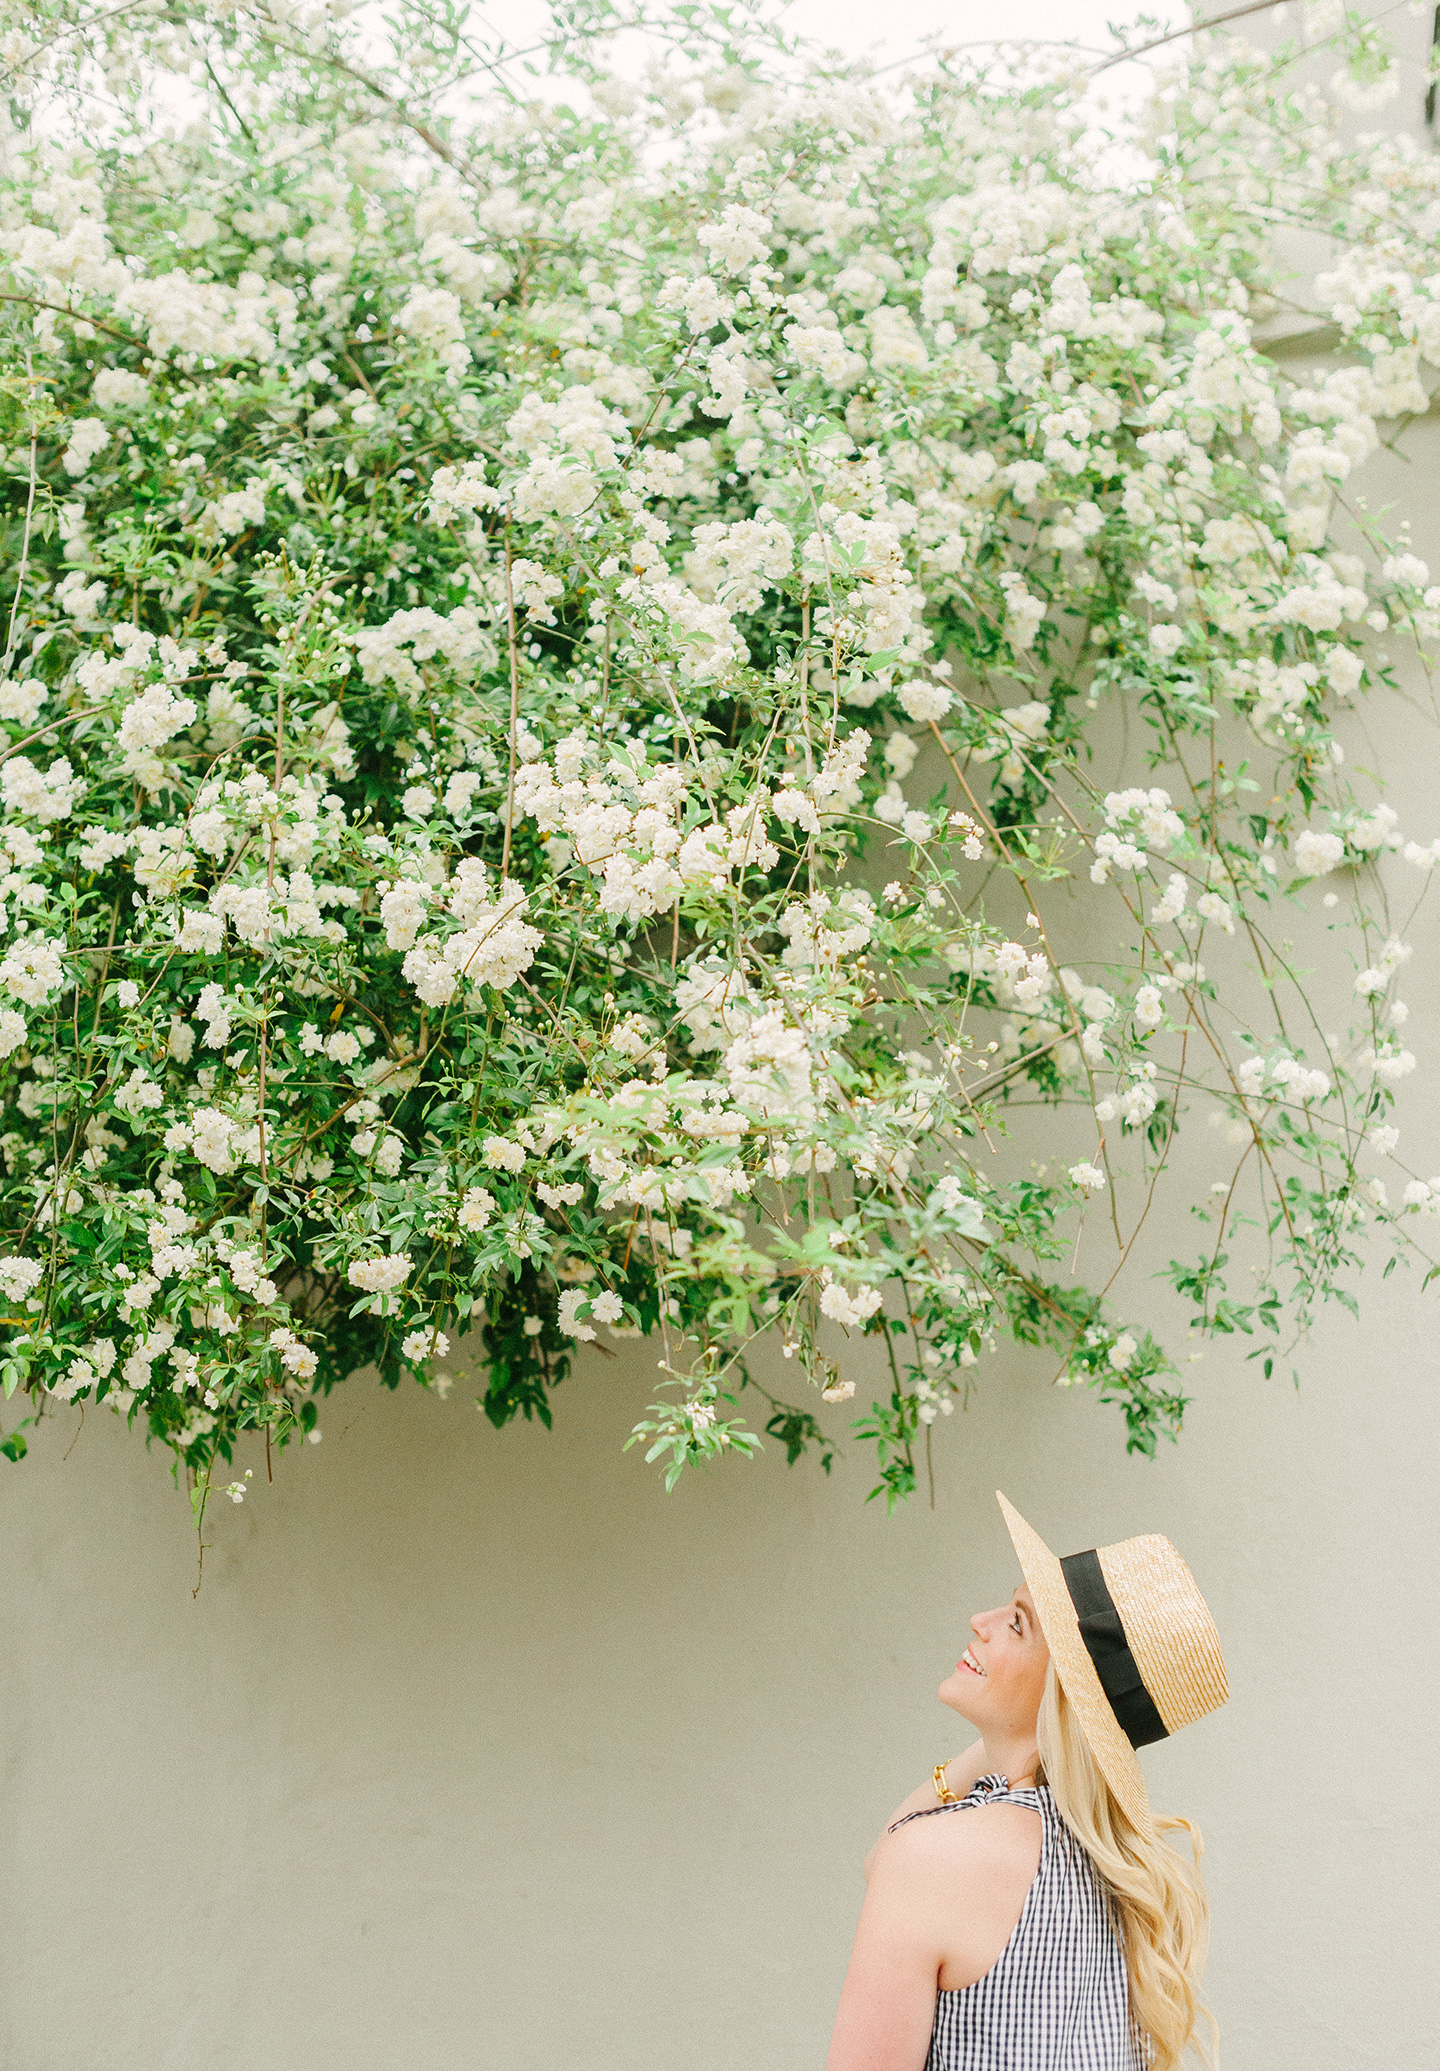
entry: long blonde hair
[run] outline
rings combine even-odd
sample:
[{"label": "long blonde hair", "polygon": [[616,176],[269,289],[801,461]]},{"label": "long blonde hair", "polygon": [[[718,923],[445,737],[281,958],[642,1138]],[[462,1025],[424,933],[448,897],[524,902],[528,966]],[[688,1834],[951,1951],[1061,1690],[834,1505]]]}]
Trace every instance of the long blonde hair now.
[{"label": "long blonde hair", "polygon": [[[1190,1839],[1193,1863],[1161,1840],[1147,1840],[1127,1816],[1095,1760],[1051,1662],[1037,1719],[1037,1743],[1043,1774],[1062,1819],[1092,1859],[1114,1904],[1128,1974],[1130,2014],[1145,2046],[1151,2071],[1176,2071],[1191,2047],[1204,2065],[1214,2065],[1218,2034],[1217,2023],[1198,1997],[1209,1941],[1209,1904],[1199,1868],[1204,1843],[1198,1828],[1184,1818],[1155,1816],[1156,1830],[1183,1829]],[[1196,2032],[1206,2025],[1205,2042]]]}]

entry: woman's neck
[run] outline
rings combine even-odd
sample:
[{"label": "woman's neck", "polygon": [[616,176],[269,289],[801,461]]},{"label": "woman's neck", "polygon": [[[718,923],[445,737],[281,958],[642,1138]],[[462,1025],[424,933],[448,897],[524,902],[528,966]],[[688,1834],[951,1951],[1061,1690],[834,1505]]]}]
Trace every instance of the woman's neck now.
[{"label": "woman's neck", "polygon": [[987,1773],[1004,1774],[1013,1789],[1034,1783],[1039,1767],[1038,1749],[1034,1738],[985,1736],[983,1740]]}]

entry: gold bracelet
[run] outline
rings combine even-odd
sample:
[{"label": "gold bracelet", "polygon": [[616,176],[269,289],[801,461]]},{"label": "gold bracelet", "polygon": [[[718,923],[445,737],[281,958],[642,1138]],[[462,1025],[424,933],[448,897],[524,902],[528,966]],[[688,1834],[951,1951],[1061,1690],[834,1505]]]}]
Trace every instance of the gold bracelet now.
[{"label": "gold bracelet", "polygon": [[949,1789],[946,1777],[948,1762],[942,1761],[936,1765],[932,1773],[932,1780],[937,1797],[941,1805],[961,1802],[958,1796]]}]

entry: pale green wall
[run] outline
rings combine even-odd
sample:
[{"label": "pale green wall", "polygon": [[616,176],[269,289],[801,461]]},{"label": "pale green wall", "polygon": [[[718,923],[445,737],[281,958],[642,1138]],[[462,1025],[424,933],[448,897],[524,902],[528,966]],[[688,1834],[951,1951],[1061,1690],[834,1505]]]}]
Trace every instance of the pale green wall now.
[{"label": "pale green wall", "polygon": [[1144,1756],[1155,1800],[1202,1823],[1217,1919],[1212,1985],[1231,2071],[1386,2071],[1433,2061],[1436,1886],[1434,1477],[1440,1414],[1433,1307],[1404,1279],[1390,1282],[1360,1329],[1340,1316],[1306,1354],[1303,1393],[1229,1358],[1208,1359],[1186,1440],[1154,1465],[1123,1457],[1112,1413],[1026,1377],[994,1378],[938,1445],[938,1502],[891,1520],[867,1508],[861,1463],[789,1473],[773,1455],[664,1496],[620,1440],[647,1385],[642,1363],[594,1363],[561,1394],[557,1431],[491,1432],[466,1399],[392,1398],[359,1383],[329,1408],[322,1447],[283,1460],[275,1486],[217,1517],[199,1601],[185,1507],[155,1459],[93,1414],[66,1462],[60,1425],[0,1485],[6,1590],[0,2062],[33,2071],[819,2071],[858,1903],[860,1858],[886,1812],[958,1738],[932,1691],[963,1643],[965,1614],[1007,1595],[1015,1575],[992,1492],[998,1481],[1060,1551],[1158,1528],[1189,1558],[1220,1624],[1234,1693],[1226,1710]]}]

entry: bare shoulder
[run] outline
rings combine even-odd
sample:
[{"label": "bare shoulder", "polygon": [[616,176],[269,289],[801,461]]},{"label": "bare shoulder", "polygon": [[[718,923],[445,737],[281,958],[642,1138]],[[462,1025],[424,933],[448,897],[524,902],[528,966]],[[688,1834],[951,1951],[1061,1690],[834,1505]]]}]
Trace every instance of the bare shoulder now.
[{"label": "bare shoulder", "polygon": [[1016,1927],[1039,1867],[1043,1842],[1042,1818],[1037,1811],[1018,1805],[984,1805],[915,1818],[888,1835],[875,1857],[868,1902],[936,1958],[940,1990],[962,1989],[984,1976],[995,1963]]},{"label": "bare shoulder", "polygon": [[1039,1862],[1043,1824],[1039,1812],[1017,1804],[972,1806],[914,1816],[883,1836],[874,1861],[896,1871],[955,1873],[961,1871],[1005,1877],[1023,1873],[1028,1882]]}]

